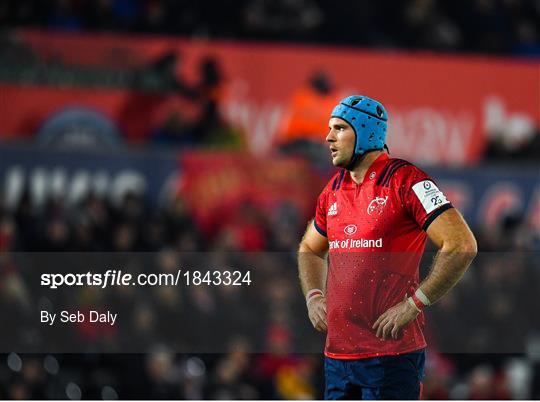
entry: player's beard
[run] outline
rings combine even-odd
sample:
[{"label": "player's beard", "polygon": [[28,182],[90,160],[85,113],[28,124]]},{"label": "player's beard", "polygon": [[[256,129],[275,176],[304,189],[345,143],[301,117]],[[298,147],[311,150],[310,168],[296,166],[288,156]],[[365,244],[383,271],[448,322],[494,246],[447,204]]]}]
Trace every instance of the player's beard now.
[{"label": "player's beard", "polygon": [[348,169],[349,164],[350,164],[353,157],[353,152],[350,152],[350,154],[346,156],[342,156],[340,151],[338,151],[338,154],[336,158],[332,158],[332,164],[336,167]]},{"label": "player's beard", "polygon": [[364,155],[356,157],[355,157],[353,153],[351,153],[351,155],[345,158],[337,158],[332,160],[333,165],[336,167],[343,168],[347,170],[352,171],[356,168],[362,159],[363,159]]},{"label": "player's beard", "polygon": [[343,166],[346,170],[351,171],[352,171],[358,166],[365,155],[359,156],[352,155],[348,162],[346,166]]}]

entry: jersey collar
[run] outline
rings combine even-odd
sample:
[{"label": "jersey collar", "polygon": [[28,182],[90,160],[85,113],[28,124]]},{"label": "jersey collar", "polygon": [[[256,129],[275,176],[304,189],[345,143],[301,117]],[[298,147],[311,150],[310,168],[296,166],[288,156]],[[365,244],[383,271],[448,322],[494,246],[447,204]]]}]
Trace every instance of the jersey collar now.
[{"label": "jersey collar", "polygon": [[[362,184],[375,180],[379,175],[389,159],[390,159],[389,155],[385,152],[384,152],[375,159],[370,166],[367,171]],[[350,172],[346,170],[344,180],[343,178],[342,188],[355,188],[356,184],[352,179]]]}]

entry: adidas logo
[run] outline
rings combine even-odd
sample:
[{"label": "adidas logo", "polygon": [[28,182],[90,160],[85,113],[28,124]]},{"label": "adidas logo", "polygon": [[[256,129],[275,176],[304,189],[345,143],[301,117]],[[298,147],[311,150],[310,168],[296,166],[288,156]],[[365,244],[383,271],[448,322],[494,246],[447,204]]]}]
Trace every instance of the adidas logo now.
[{"label": "adidas logo", "polygon": [[329,207],[328,212],[328,216],[332,216],[337,215],[337,202],[335,202]]}]

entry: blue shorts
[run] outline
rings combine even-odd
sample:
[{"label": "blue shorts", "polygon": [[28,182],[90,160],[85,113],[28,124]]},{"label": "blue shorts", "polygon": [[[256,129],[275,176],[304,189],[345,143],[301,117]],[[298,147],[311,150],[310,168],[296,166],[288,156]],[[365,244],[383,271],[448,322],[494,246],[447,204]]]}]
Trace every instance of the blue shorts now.
[{"label": "blue shorts", "polygon": [[348,399],[378,400],[409,399],[420,399],[421,383],[424,375],[425,357],[425,349],[396,356],[386,356],[354,360],[339,360],[325,357],[325,378],[326,382],[325,393],[325,399],[329,400]]}]

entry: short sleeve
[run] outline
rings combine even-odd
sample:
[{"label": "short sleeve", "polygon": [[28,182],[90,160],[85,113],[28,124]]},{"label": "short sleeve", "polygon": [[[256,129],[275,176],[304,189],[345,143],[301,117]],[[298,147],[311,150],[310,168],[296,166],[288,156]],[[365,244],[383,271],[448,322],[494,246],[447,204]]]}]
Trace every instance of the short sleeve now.
[{"label": "short sleeve", "polygon": [[317,201],[316,212],[314,222],[314,227],[322,236],[327,237],[327,201],[328,197],[326,191],[323,191],[319,196]]},{"label": "short sleeve", "polygon": [[411,218],[425,231],[434,220],[443,212],[453,207],[444,194],[427,174],[415,166],[411,165],[400,169],[398,180],[401,182],[400,191],[403,204]]}]

